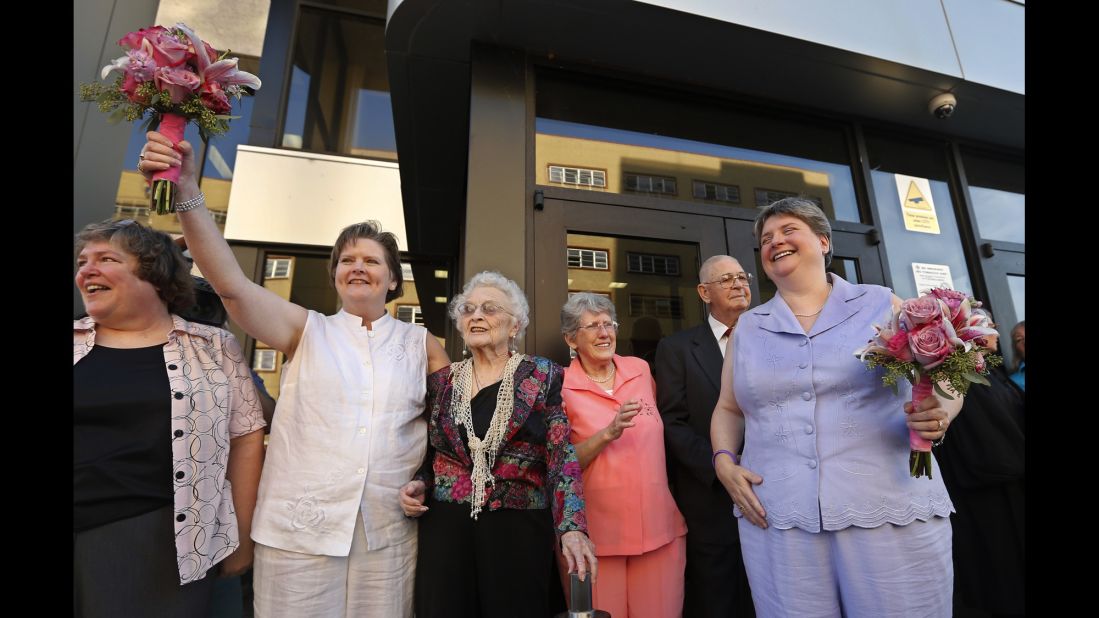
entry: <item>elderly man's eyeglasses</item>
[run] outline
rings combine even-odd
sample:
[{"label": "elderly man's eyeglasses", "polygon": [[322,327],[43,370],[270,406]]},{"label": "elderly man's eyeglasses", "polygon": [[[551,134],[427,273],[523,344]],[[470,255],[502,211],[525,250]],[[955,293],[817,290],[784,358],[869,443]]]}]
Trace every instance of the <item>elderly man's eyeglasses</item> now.
[{"label": "elderly man's eyeglasses", "polygon": [[459,314],[465,317],[473,315],[479,308],[485,317],[492,317],[499,313],[504,313],[512,316],[512,313],[496,303],[486,301],[480,305],[476,305],[468,302],[463,304],[458,307]]},{"label": "elderly man's eyeglasses", "polygon": [[705,284],[719,284],[722,288],[729,289],[735,286],[749,286],[754,276],[750,273],[740,273],[736,274],[730,273],[725,273],[715,280],[703,282]]},{"label": "elderly man's eyeglasses", "polygon": [[594,335],[598,334],[602,329],[610,333],[616,333],[619,327],[619,323],[612,321],[607,322],[595,322],[578,327],[584,330],[590,334]]}]

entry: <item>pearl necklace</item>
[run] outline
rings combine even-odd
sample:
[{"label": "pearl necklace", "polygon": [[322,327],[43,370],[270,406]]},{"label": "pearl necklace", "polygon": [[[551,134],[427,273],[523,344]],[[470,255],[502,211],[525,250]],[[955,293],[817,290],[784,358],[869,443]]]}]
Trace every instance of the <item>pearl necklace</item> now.
[{"label": "pearl necklace", "polygon": [[585,370],[585,374],[588,378],[594,382],[601,384],[605,383],[608,381],[613,380],[616,374],[616,367],[612,361],[610,370],[608,375],[602,378],[597,378],[592,375]]}]

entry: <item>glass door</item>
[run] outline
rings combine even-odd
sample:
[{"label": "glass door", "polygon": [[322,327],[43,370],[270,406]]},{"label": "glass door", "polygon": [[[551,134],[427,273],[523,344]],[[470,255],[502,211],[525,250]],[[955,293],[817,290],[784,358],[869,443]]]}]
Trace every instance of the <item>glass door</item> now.
[{"label": "glass door", "polygon": [[642,357],[652,363],[657,343],[664,336],[697,325],[705,319],[705,308],[696,291],[699,264],[707,257],[727,252],[722,218],[588,202],[546,198],[543,209],[535,211],[534,289],[526,290],[534,311],[529,350],[566,365],[569,361],[568,350],[560,332],[560,309],[571,293],[592,292],[610,297],[615,305],[620,326],[617,347],[618,354]]}]

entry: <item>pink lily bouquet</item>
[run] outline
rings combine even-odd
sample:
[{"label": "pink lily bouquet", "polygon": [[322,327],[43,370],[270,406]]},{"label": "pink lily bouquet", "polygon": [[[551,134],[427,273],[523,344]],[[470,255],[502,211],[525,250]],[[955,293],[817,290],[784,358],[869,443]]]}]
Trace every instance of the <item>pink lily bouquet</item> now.
[{"label": "pink lily bouquet", "polygon": [[[203,141],[227,131],[231,108],[229,97],[239,100],[242,95],[252,95],[262,84],[254,74],[238,70],[238,58],[227,58],[228,52],[220,54],[182,22],[171,28],[154,26],[129,33],[117,42],[128,52],[102,69],[101,80],[116,71],[121,73],[112,84],[82,84],[80,100],[97,102],[100,111],[111,114],[111,120],[137,121],[148,114],[145,130],[158,130],[176,144],[183,139],[186,122],[191,120],[197,125]],[[176,185],[180,171],[177,166],[153,175],[152,204],[158,214],[175,212]]]},{"label": "pink lily bouquet", "polygon": [[[982,303],[967,295],[950,289],[937,288],[917,298],[903,301],[899,308],[895,307],[886,326],[875,325],[876,336],[854,354],[870,368],[884,367],[883,384],[897,390],[897,379],[904,378],[913,384],[913,411],[933,391],[945,399],[955,398],[940,388],[940,382],[949,383],[952,390],[964,395],[972,383],[990,385],[986,377],[989,368],[1001,364],[1002,358],[979,345],[982,337],[997,334],[987,313],[979,308]],[[910,474],[914,477],[932,477],[931,452],[932,443],[910,429],[909,438],[911,451],[909,462]]]}]

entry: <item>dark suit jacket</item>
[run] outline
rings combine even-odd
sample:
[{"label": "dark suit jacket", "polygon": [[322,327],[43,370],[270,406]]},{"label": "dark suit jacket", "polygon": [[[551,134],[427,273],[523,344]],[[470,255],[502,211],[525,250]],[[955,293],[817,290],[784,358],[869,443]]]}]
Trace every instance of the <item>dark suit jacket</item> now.
[{"label": "dark suit jacket", "polygon": [[655,366],[658,405],[665,428],[665,443],[673,495],[687,522],[688,540],[708,543],[739,544],[739,539],[732,501],[716,477],[712,465],[712,453],[710,439],[710,420],[718,397],[723,357],[707,320],[700,325],[664,338],[658,344]]}]

